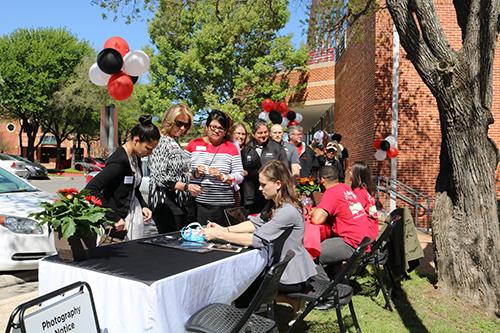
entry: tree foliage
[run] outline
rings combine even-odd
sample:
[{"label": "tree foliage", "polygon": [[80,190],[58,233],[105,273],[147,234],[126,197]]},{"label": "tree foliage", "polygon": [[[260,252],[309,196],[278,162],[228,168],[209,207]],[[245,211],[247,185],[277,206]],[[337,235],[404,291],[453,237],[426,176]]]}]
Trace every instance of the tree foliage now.
[{"label": "tree foliage", "polygon": [[90,49],[87,42],[79,41],[74,35],[63,29],[41,28],[43,29],[18,29],[11,34],[0,38],[0,75],[4,83],[0,86],[0,107],[4,117],[21,120],[22,128],[28,137],[28,157],[33,160],[35,138],[40,126],[45,119],[52,116],[49,112],[51,100],[55,92],[59,90],[73,73],[75,68]]},{"label": "tree foliage", "polygon": [[[237,121],[249,120],[257,116],[260,101],[268,96],[276,100],[283,99],[292,92],[288,83],[288,75],[292,69],[306,65],[307,53],[305,46],[296,51],[292,45],[290,36],[277,36],[277,31],[281,29],[288,20],[289,14],[287,7],[288,1],[282,0],[278,1],[258,0],[251,1],[229,0],[224,1],[212,0],[189,1],[163,0],[158,2],[150,1],[142,3],[156,8],[156,13],[150,24],[151,38],[158,51],[151,61],[151,80],[152,86],[147,93],[153,101],[184,101],[201,113],[217,108],[226,111]],[[122,9],[129,8],[128,17],[134,17],[137,11],[130,12],[130,6],[140,10],[140,1],[120,1],[104,0],[99,2],[103,7],[117,12],[120,4]],[[303,87],[299,85],[293,88],[298,90]]]}]

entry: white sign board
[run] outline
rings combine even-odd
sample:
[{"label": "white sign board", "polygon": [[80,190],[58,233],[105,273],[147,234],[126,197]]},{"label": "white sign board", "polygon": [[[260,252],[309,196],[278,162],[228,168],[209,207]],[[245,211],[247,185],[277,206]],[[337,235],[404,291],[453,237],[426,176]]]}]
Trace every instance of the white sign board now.
[{"label": "white sign board", "polygon": [[25,316],[24,321],[24,326],[27,333],[89,333],[98,332],[94,316],[93,308],[91,303],[90,294],[82,292],[77,293],[66,297],[35,312]]}]

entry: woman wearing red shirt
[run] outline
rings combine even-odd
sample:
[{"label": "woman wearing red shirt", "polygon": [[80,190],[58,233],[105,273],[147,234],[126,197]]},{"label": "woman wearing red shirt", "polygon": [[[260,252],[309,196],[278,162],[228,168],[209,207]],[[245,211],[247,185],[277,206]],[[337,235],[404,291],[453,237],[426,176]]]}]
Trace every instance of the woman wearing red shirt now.
[{"label": "woman wearing red shirt", "polygon": [[369,221],[370,231],[371,231],[369,237],[374,240],[377,238],[379,230],[378,223],[378,214],[376,206],[376,202],[372,195],[374,192],[374,188],[372,180],[372,175],[369,167],[366,162],[357,161],[352,165],[351,172],[351,186],[358,199],[362,205],[367,215]]}]

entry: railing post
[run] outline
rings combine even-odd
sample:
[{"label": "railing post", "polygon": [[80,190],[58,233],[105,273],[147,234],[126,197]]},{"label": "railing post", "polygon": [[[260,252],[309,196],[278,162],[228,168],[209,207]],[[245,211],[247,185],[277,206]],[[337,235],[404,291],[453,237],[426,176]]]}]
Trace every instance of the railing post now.
[{"label": "railing post", "polygon": [[415,203],[415,226],[419,227],[418,226],[418,214],[419,200],[419,196],[420,195],[416,194]]},{"label": "railing post", "polygon": [[387,177],[385,177],[386,187],[386,191],[385,196],[386,194],[386,200],[385,209],[386,213],[391,212],[388,210],[389,202],[389,193],[391,190],[391,188],[390,179],[389,182]]},{"label": "railing post", "polygon": [[430,199],[431,198],[427,197],[427,232],[429,232],[430,228]]}]

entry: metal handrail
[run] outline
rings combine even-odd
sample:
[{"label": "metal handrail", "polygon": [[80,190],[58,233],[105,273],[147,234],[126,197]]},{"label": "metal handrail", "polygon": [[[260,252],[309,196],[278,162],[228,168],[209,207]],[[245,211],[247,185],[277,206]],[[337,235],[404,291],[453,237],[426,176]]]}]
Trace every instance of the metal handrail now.
[{"label": "metal handrail", "polygon": [[[375,176],[375,181],[377,193],[376,196],[377,202],[380,197],[380,192],[386,193],[386,209],[389,205],[389,196],[393,195],[397,198],[402,200],[415,208],[415,215],[414,222],[417,227],[418,225],[418,210],[421,208],[425,210],[427,218],[426,229],[430,232],[431,206],[431,197],[395,179],[383,176]],[[398,189],[402,189],[407,193],[402,194]],[[426,205],[420,203],[425,200]],[[385,186],[381,185],[385,182]]]}]

